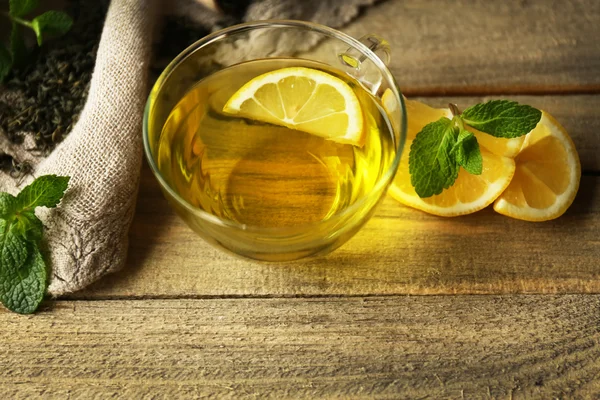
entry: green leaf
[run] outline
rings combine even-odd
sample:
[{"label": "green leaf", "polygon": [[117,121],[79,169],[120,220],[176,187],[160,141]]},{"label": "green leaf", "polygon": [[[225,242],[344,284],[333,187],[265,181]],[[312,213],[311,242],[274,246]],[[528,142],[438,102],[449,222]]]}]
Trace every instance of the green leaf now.
[{"label": "green leaf", "polygon": [[16,209],[17,205],[17,198],[8,193],[2,192],[0,194],[0,218],[5,219],[9,219],[14,213]]},{"label": "green leaf", "polygon": [[45,175],[39,177],[21,191],[17,196],[18,207],[20,211],[33,211],[34,208],[42,206],[50,208],[55,207],[59,203],[63,196],[65,191],[68,187],[69,177],[65,177],[53,175]]},{"label": "green leaf", "polygon": [[23,17],[31,12],[39,6],[39,0],[9,0],[9,12],[10,16],[17,17]]},{"label": "green leaf", "polygon": [[13,222],[2,219],[0,221],[0,271],[10,267],[17,269],[20,269],[27,259],[29,254],[28,244],[26,239],[19,231],[17,224],[11,223]]},{"label": "green leaf", "polygon": [[35,214],[33,211],[24,211],[17,214],[16,228],[21,235],[27,240],[30,241],[38,242],[42,239],[43,231],[44,227],[41,221]]},{"label": "green leaf", "polygon": [[29,255],[20,269],[11,264],[2,264],[0,271],[0,299],[5,306],[12,311],[22,314],[28,314],[32,313],[36,310],[43,299],[46,290],[47,282],[47,273],[45,264],[37,245],[33,244]]},{"label": "green leaf", "polygon": [[48,11],[33,19],[32,22],[32,27],[36,34],[38,45],[41,46],[45,37],[49,35],[52,36],[61,36],[70,30],[73,24],[72,18],[68,15],[59,11]]},{"label": "green leaf", "polygon": [[468,173],[475,175],[480,175],[482,172],[483,161],[478,142],[474,134],[468,131],[461,129],[456,143],[452,151],[454,153],[457,163],[465,169]]},{"label": "green leaf", "polygon": [[0,193],[0,260],[0,299],[5,306],[11,310],[20,313],[25,314],[34,312],[42,300],[46,290],[47,282],[47,273],[44,261],[39,251],[38,244],[42,237],[44,225],[35,215],[35,208],[40,206],[49,207],[55,207],[61,200],[68,185],[69,177],[62,177],[54,175],[46,175],[38,178],[19,193],[16,197],[6,193]]},{"label": "green leaf", "polygon": [[525,135],[533,129],[537,125],[541,118],[541,111],[530,106],[517,104],[517,102],[504,100],[495,100],[484,103],[481,103],[466,109],[461,116],[465,123],[481,131],[497,137],[506,138],[513,138]]},{"label": "green leaf", "polygon": [[23,66],[28,54],[26,46],[23,37],[22,26],[14,22],[13,21],[10,39],[10,50],[12,55],[13,65],[14,69]]},{"label": "green leaf", "polygon": [[452,150],[455,145],[458,134],[458,130],[453,121],[443,117],[437,121],[426,125],[417,135],[411,146],[409,157],[409,170],[411,177],[411,183],[414,187],[417,194],[422,198],[438,194],[453,185],[458,175],[459,168],[457,164]]},{"label": "green leaf", "polygon": [[4,80],[9,73],[12,67],[12,57],[10,52],[6,46],[2,43],[0,43],[0,83]]}]

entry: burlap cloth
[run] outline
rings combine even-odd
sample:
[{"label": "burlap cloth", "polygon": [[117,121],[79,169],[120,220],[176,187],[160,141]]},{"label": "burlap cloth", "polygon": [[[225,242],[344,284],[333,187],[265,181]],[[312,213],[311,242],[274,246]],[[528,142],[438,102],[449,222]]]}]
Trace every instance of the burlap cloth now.
[{"label": "burlap cloth", "polygon": [[[142,120],[144,107],[148,92],[148,74],[154,29],[161,7],[159,0],[112,0],[106,18],[87,101],[78,122],[65,140],[45,159],[36,158],[26,151],[30,139],[26,138],[25,145],[14,146],[0,133],[0,151],[12,155],[20,161],[28,161],[34,168],[34,176],[49,174],[66,175],[71,177],[69,188],[60,206],[53,210],[41,209],[36,212],[46,227],[44,253],[52,271],[50,281],[49,294],[59,295],[79,290],[107,274],[123,267],[126,260],[128,244],[128,232],[134,213],[142,159]],[[375,0],[255,0],[247,10],[244,20],[279,18],[310,20],[338,28],[356,16],[360,6],[371,4]],[[221,17],[190,0],[180,0],[174,9],[192,16],[200,23],[213,27]],[[9,175],[0,173],[0,190],[16,194],[21,186],[28,184],[34,177],[18,182]],[[165,3],[164,8],[170,8],[172,3]]]}]

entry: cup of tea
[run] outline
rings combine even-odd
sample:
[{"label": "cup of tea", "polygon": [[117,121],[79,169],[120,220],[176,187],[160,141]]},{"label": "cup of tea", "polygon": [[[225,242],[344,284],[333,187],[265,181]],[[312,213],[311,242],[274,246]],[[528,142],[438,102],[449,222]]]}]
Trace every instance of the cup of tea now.
[{"label": "cup of tea", "polygon": [[262,21],[239,25],[216,32],[194,43],[171,62],[156,82],[147,101],[144,120],[144,147],[148,162],[170,204],[189,226],[208,242],[241,256],[266,261],[292,260],[326,253],[342,245],[363,226],[385,194],[398,166],[406,135],[406,113],[398,85],[386,65],[390,56],[388,43],[373,34],[358,40],[331,28],[302,21]]}]

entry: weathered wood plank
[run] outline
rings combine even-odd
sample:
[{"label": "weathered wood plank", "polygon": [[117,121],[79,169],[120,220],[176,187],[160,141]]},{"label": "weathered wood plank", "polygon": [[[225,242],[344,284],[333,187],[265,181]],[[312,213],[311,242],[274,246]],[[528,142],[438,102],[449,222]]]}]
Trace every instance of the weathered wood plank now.
[{"label": "weathered wood plank", "polygon": [[[128,296],[172,296],[363,294],[503,293],[527,292],[531,293],[600,292],[600,176],[584,176],[578,197],[569,212],[557,221],[535,224],[510,219],[496,214],[489,209],[473,215],[454,219],[439,218],[401,206],[392,199],[386,199],[374,217],[354,239],[328,257],[285,264],[265,264],[237,259],[211,247],[198,238],[169,208],[149,170],[145,167],[138,203],[137,214],[131,230],[130,257],[126,270],[106,278],[86,291],[73,296],[97,298]],[[600,96],[564,96],[560,97],[515,97],[519,101],[543,108],[555,115],[571,132],[584,162],[584,168],[600,170],[600,116],[593,111],[594,107],[600,108]],[[461,105],[468,105],[480,100],[475,98],[433,98],[425,100],[441,105],[453,100]]]},{"label": "weathered wood plank", "polygon": [[445,0],[389,0],[366,10],[363,16],[346,28],[346,32],[357,38],[367,33],[376,33],[385,37],[392,46],[391,68],[406,94],[456,94],[557,93],[591,91],[600,92],[600,44],[598,40],[600,20],[600,2],[592,0],[563,1],[557,0],[498,1],[474,0],[453,1],[451,5]]},{"label": "weathered wood plank", "polygon": [[169,208],[151,177],[145,174],[130,237],[130,257],[125,270],[106,278],[84,291],[71,296],[82,298],[99,298],[127,296],[178,296],[358,294],[519,293],[600,292],[600,177],[585,177],[578,198],[572,207],[561,219],[540,224],[534,224],[502,217],[489,208],[477,214],[453,219],[444,219],[406,208],[389,197],[380,207],[370,222],[348,243],[328,256],[291,263],[259,263],[236,258],[211,247],[193,233]]},{"label": "weathered wood plank", "polygon": [[85,301],[58,301],[34,317],[24,317],[0,311],[0,391],[6,399],[41,397],[83,399],[126,398],[199,398],[204,396],[223,398],[430,398],[443,399],[600,398],[600,296],[569,295],[565,296],[433,296],[366,298]]}]

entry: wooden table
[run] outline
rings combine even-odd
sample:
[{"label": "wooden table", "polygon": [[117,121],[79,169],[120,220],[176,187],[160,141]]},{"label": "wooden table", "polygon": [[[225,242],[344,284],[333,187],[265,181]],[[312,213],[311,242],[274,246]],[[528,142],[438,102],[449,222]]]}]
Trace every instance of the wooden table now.
[{"label": "wooden table", "polygon": [[584,171],[578,196],[570,210],[557,221],[535,224],[505,218],[488,209],[462,218],[443,219],[406,208],[388,198],[362,232],[335,253],[320,259],[288,264],[264,264],[234,259],[200,241],[170,210],[145,166],[137,213],[131,232],[130,259],[125,270],[78,294],[46,303],[37,315],[26,317],[0,311],[0,392],[3,398],[161,399],[213,397],[236,398],[443,398],[489,399],[528,398],[600,398],[600,261],[600,2],[593,0],[554,1],[544,0],[496,1],[390,0],[371,8],[344,30],[355,36],[374,31],[388,37],[393,49],[392,69],[406,94],[440,107],[451,100],[464,107],[487,98],[511,98],[547,110],[566,126],[577,146]]}]

